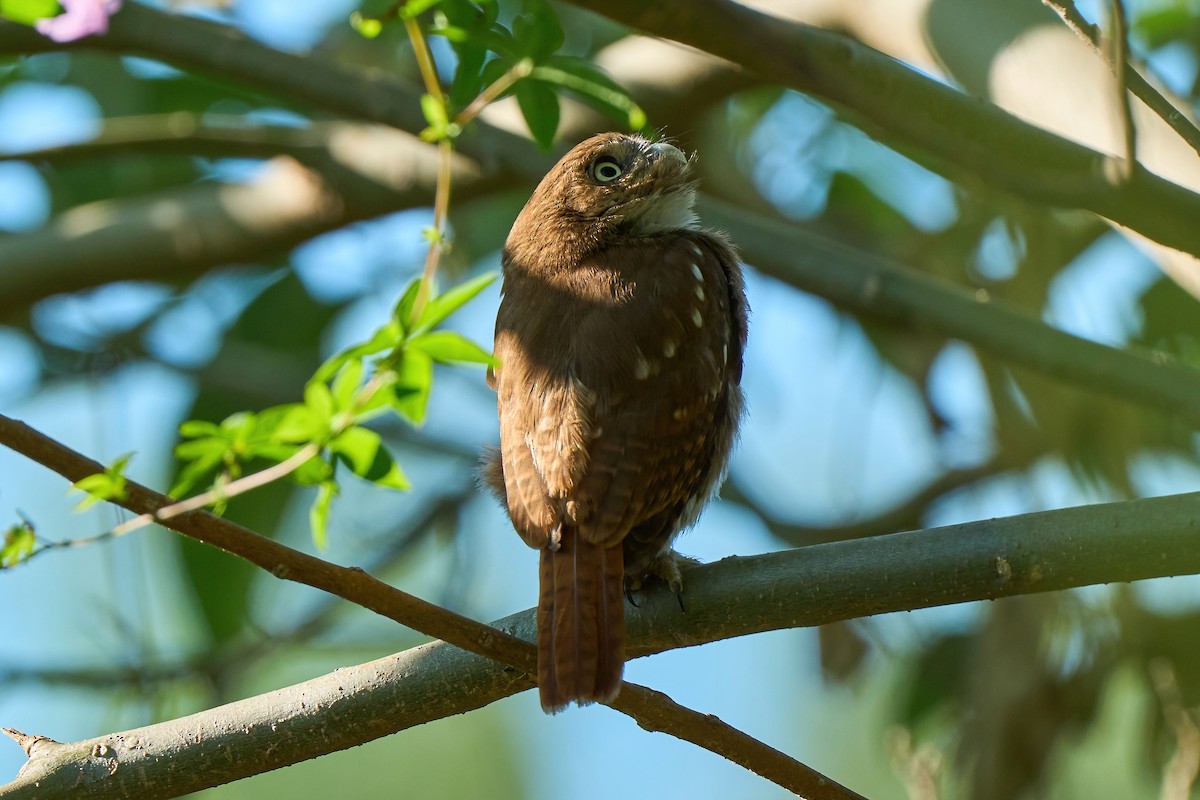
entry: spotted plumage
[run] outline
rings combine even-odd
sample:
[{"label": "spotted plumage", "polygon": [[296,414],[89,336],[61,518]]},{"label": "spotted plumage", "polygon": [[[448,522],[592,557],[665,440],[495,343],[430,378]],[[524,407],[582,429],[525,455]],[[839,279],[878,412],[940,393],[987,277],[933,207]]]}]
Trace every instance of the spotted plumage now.
[{"label": "spotted plumage", "polygon": [[695,190],[688,160],[674,146],[620,134],[602,134],[577,145],[545,177],[515,222],[504,252],[504,290],[496,328],[497,369],[488,378],[497,392],[502,444],[484,469],[524,542],[541,551],[539,614],[539,682],[543,708],[554,712],[569,703],[611,699],[618,690],[624,657],[624,576],[637,586],[648,573],[678,579],[671,539],[694,521],[724,475],[742,409],[741,376],[747,312],[738,258],[722,235],[699,229],[692,208]]}]

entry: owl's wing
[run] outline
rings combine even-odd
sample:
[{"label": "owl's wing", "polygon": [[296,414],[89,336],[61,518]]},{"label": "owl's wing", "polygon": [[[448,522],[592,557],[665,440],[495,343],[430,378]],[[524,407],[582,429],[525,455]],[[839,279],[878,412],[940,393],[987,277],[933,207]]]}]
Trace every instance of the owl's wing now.
[{"label": "owl's wing", "polygon": [[598,268],[616,269],[632,292],[627,301],[611,307],[596,306],[579,319],[574,358],[579,383],[595,396],[590,412],[587,467],[569,495],[575,522],[584,539],[608,546],[620,541],[634,528],[654,527],[640,534],[663,538],[694,519],[722,476],[740,412],[740,380],[746,328],[746,307],[736,255],[722,239],[697,232],[687,232],[652,244],[610,248],[595,257]]}]

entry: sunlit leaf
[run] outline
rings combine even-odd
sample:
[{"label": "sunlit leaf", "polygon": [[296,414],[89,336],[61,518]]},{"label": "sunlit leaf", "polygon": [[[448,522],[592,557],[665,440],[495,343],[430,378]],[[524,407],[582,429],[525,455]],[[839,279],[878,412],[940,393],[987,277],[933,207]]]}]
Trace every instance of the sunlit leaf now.
[{"label": "sunlit leaf", "polygon": [[366,39],[375,39],[382,31],[383,27],[383,23],[380,19],[363,15],[361,12],[353,12],[350,17],[350,27]]},{"label": "sunlit leaf", "polygon": [[498,273],[490,272],[459,284],[442,294],[430,299],[422,311],[420,318],[412,331],[413,335],[433,329],[453,313],[466,304],[488,286],[495,281]]},{"label": "sunlit leaf", "polygon": [[12,526],[6,531],[0,553],[0,567],[7,568],[20,563],[33,553],[36,542],[35,532],[29,523],[23,522]]},{"label": "sunlit leaf", "polygon": [[392,407],[395,411],[414,425],[420,425],[424,422],[433,376],[433,360],[427,355],[418,350],[406,351],[394,367],[398,378],[391,390]]},{"label": "sunlit leaf", "polygon": [[327,427],[330,423],[335,410],[334,398],[328,386],[323,381],[310,380],[306,385],[304,395],[305,404],[310,410],[319,423]]},{"label": "sunlit leaf", "polygon": [[328,539],[327,533],[330,510],[333,498],[339,493],[339,487],[335,481],[324,481],[319,486],[317,494],[311,507],[309,513],[310,526],[314,543],[317,548],[322,550],[327,547]]},{"label": "sunlit leaf", "polygon": [[401,325],[393,319],[375,331],[367,341],[350,347],[329,358],[314,374],[313,380],[324,382],[331,380],[341,368],[351,361],[393,349],[401,342],[404,332]]},{"label": "sunlit leaf", "polygon": [[408,284],[393,310],[392,319],[402,329],[401,337],[407,333],[407,328],[420,287],[421,279],[417,278]]},{"label": "sunlit leaf", "polygon": [[399,7],[399,13],[402,18],[415,18],[431,8],[438,5],[443,0],[407,0]]},{"label": "sunlit leaf", "polygon": [[75,511],[83,511],[103,500],[118,501],[125,499],[127,480],[123,473],[133,454],[127,453],[114,460],[103,472],[87,476],[72,484],[72,489],[88,494],[75,507]]},{"label": "sunlit leaf", "polygon": [[569,90],[606,113],[622,119],[632,130],[642,130],[647,124],[646,114],[628,95],[622,88],[589,62],[577,58],[559,57],[544,65],[536,67],[530,73],[530,78],[553,84]]},{"label": "sunlit leaf", "polygon": [[0,16],[13,22],[31,26],[38,20],[57,16],[63,12],[62,6],[55,0],[0,0]]},{"label": "sunlit leaf", "polygon": [[218,425],[206,420],[189,420],[180,424],[179,429],[180,435],[185,438],[194,438],[204,436],[213,436],[220,435],[221,429]]},{"label": "sunlit leaf", "polygon": [[366,428],[356,426],[347,429],[331,443],[331,449],[358,476],[383,486],[403,490],[409,489],[410,485],[399,466],[384,446],[378,433]]},{"label": "sunlit leaf", "polygon": [[363,378],[363,365],[361,360],[350,360],[334,379],[331,388],[336,410],[347,410],[354,406]]},{"label": "sunlit leaf", "polygon": [[473,363],[494,366],[497,362],[488,352],[462,335],[452,331],[433,331],[413,338],[408,344],[409,352],[414,349],[423,352],[435,361],[448,364],[461,363]]}]

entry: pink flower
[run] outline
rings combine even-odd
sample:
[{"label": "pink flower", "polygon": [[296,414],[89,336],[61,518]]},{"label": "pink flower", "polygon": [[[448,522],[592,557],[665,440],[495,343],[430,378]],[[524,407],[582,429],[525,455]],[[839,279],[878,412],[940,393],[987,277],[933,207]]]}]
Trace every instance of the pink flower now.
[{"label": "pink flower", "polygon": [[56,17],[38,20],[35,25],[36,30],[43,35],[57,42],[69,42],[91,35],[107,33],[109,17],[118,11],[123,0],[59,0],[66,12]]}]

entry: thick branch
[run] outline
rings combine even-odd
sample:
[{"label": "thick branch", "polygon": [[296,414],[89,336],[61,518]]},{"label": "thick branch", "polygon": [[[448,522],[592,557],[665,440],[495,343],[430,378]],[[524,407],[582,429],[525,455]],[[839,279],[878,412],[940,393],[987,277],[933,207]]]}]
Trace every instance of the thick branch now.
[{"label": "thick branch", "polygon": [[[687,572],[687,613],[681,613],[673,596],[665,592],[648,592],[629,616],[629,654],[634,657],[769,630],[816,625],[875,614],[1102,583],[1200,572],[1200,493],[1065,509],[899,534],[826,544],[750,558],[731,558]],[[98,787],[120,787],[135,792],[141,774],[182,791],[215,784],[212,770],[220,766],[224,780],[293,763],[438,718],[468,711],[532,686],[528,677],[506,666],[441,643],[433,643],[291,687],[169,722],[70,744],[47,744],[14,783],[0,789],[0,798],[39,797],[33,782],[96,776]],[[494,623],[495,641],[519,641],[533,635],[534,613],[526,611]],[[346,582],[344,596],[354,596],[356,582],[374,581],[364,574],[326,564],[323,569],[359,576]],[[75,475],[83,470],[72,457],[65,464],[40,456]],[[9,422],[0,426],[0,437],[8,444],[14,432]],[[852,797],[816,787],[812,797]],[[653,693],[634,690],[634,705]],[[219,524],[197,513],[193,523]],[[640,718],[657,729],[650,712]],[[130,796],[96,792],[93,797]],[[709,735],[728,736],[718,726]]]},{"label": "thick branch", "polygon": [[[75,208],[55,218],[46,228],[5,238],[0,243],[0,317],[12,314],[49,294],[77,290],[113,280],[187,280],[215,266],[286,250],[321,233],[401,208],[427,202],[436,180],[436,160],[428,147],[412,136],[378,126],[333,123],[295,132],[195,127],[192,120],[179,116],[174,127],[191,132],[177,136],[168,118],[154,132],[125,120],[93,141],[24,155],[35,160],[69,160],[85,154],[119,153],[130,147],[147,147],[162,152],[175,152],[186,146],[204,154],[213,148],[254,158],[274,146],[304,161],[305,167],[291,158],[278,158],[245,184],[205,183],[135,199],[104,201]],[[454,180],[462,193],[489,188],[476,164],[463,156],[454,158]]]},{"label": "thick branch", "polygon": [[[204,719],[212,725],[189,738],[172,738],[165,746],[172,758],[164,759],[139,737],[77,750],[75,746],[51,742],[37,761],[30,761],[10,787],[12,797],[69,788],[74,798],[173,797],[339,749],[325,747],[329,737],[318,736],[300,744],[298,759],[279,747],[273,737],[289,712],[304,718],[321,707],[310,698],[297,697],[298,706],[268,706],[275,719],[266,721],[259,732],[268,738],[265,751],[250,758],[231,757],[231,751],[242,751],[249,735],[244,727],[230,727],[225,716]],[[421,632],[503,665],[509,679],[526,681],[536,669],[536,651],[527,632],[525,639],[477,622],[385,584],[358,568],[341,567],[288,547],[205,511],[190,511],[160,521],[166,527],[246,559],[275,576],[317,587]],[[775,749],[733,729],[712,715],[699,714],[676,704],[666,696],[625,681],[621,695],[607,704],[631,717],[646,729],[668,732],[706,748],[780,785],[818,800],[853,800],[858,796]],[[74,482],[103,470],[102,466],[20,422],[0,414],[0,442]],[[171,504],[173,499],[130,481],[119,504],[135,513],[152,515]],[[163,768],[162,782],[146,783],[148,764],[170,761]],[[208,739],[217,740],[219,763],[212,752],[199,747],[184,751],[187,742],[197,745]],[[138,765],[122,765],[119,752]],[[276,752],[276,762],[262,760]],[[466,687],[455,687],[453,694],[461,694]],[[239,745],[230,748],[231,736]],[[0,796],[11,795],[3,787]]]},{"label": "thick branch", "polygon": [[[574,0],[575,4],[662,37],[688,44],[756,71],[768,79],[820,96],[850,109],[902,145],[929,155],[941,172],[957,180],[966,176],[1041,202],[1089,209],[1163,244],[1200,256],[1200,196],[1143,170],[1117,187],[1105,179],[1106,156],[1022,121],[991,104],[963,94],[845,36],[758,12],[727,0],[672,0],[651,4],[638,0]],[[312,58],[279,53],[229,27],[129,4],[115,17],[109,35],[85,39],[82,46],[148,55],[175,64],[227,76],[301,102],[416,132],[424,127],[415,89],[389,78]],[[546,159],[532,155],[524,139],[476,121],[474,135],[462,138],[457,147],[487,167],[502,164],[533,179],[549,167]],[[19,26],[0,24],[0,53],[38,52],[57,46]]]},{"label": "thick branch", "polygon": [[933,157],[929,164],[952,179],[972,178],[1024,197],[1053,205],[1087,209],[1138,232],[1155,241],[1200,256],[1200,196],[1144,170],[1137,170],[1129,181],[1116,186],[1104,177],[1108,157],[1024,122],[996,107],[931,79],[873,49],[842,35],[768,15],[727,0],[668,0],[651,4],[640,0],[570,0],[574,4],[655,35],[688,44],[748,68],[769,79],[842,105],[884,131],[888,139]]},{"label": "thick branch", "polygon": [[[329,59],[281,52],[251,39],[236,28],[180,14],[167,13],[135,3],[127,3],[111,20],[108,35],[83,39],[67,48],[104,50],[117,53],[143,55],[198,72],[223,76],[246,86],[254,86],[295,103],[303,103],[361,119],[371,120],[414,133],[427,127],[420,106],[421,91],[384,71],[352,67]],[[463,137],[458,143],[459,149],[490,167],[517,162],[530,162],[528,140],[477,121],[472,135]],[[0,54],[22,54],[64,49],[64,45],[53,42],[22,26],[0,22]]]},{"label": "thick branch", "polygon": [[764,272],[854,311],[963,339],[1009,362],[1020,364],[1060,380],[1171,412],[1190,422],[1200,421],[1200,372],[1160,354],[1120,350],[1060,331],[998,301],[992,301],[984,291],[975,291],[911,270],[788,225],[745,213],[736,207],[710,198],[701,198],[701,218],[730,232],[748,261]]}]

